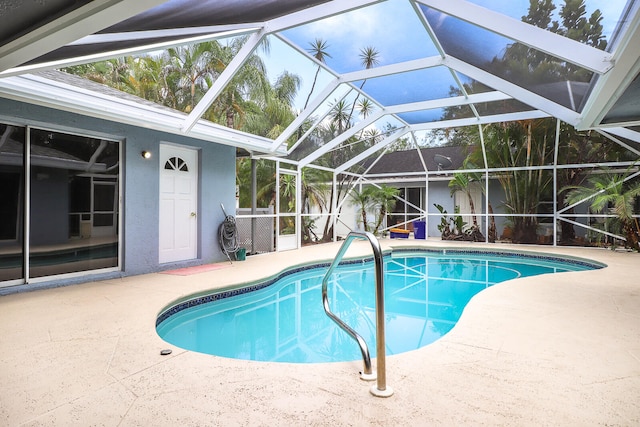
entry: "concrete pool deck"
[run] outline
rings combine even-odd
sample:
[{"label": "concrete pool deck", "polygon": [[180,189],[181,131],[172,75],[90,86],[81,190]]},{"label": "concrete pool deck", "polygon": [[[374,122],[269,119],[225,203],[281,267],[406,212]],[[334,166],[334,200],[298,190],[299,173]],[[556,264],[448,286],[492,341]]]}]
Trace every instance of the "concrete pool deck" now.
[{"label": "concrete pool deck", "polygon": [[[597,249],[473,244],[464,246],[512,249],[579,256],[608,264],[606,269],[539,276],[501,283],[473,297],[455,328],[439,341],[416,351],[387,357],[387,384],[395,390],[391,398],[376,398],[369,393],[370,384],[359,379],[360,362],[321,364],[288,364],[241,361],[194,353],[173,347],[160,339],[155,332],[155,319],[161,309],[177,298],[215,286],[221,288],[275,274],[288,265],[332,258],[340,244],[325,244],[282,253],[248,257],[246,261],[187,276],[157,273],[1,296],[0,306],[0,426],[152,426],[161,425],[226,426],[325,425],[387,426],[396,425],[498,425],[627,426],[640,425],[640,254]],[[456,247],[462,245],[442,241],[382,240],[382,247],[420,245],[431,247]],[[172,355],[160,356],[161,349],[172,348]]]}]

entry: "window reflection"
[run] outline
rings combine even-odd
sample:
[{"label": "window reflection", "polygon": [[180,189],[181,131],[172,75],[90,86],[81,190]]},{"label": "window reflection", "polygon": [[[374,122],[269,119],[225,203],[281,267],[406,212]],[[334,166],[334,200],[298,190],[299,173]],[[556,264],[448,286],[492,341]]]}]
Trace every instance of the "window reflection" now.
[{"label": "window reflection", "polygon": [[422,5],[426,17],[446,53],[573,110],[580,111],[582,102],[588,90],[593,73],[587,70],[472,24]]},{"label": "window reflection", "polygon": [[[29,130],[29,158],[25,159],[26,128],[0,123],[0,234],[0,282],[27,278],[24,268],[24,249],[28,250],[29,267],[28,278],[114,267],[118,266],[118,212],[119,146],[117,142],[37,129]],[[29,223],[25,224],[25,202],[28,197]],[[29,186],[25,186],[25,173],[29,169]],[[29,246],[24,243],[24,235],[29,235]]]},{"label": "window reflection", "polygon": [[23,166],[24,152],[24,141],[25,129],[22,127],[0,124],[0,255],[0,281],[19,279],[23,277],[22,227],[24,191],[24,170]]},{"label": "window reflection", "polygon": [[32,130],[30,137],[31,146],[30,227],[29,277],[40,277],[49,275],[83,271],[117,266],[118,252],[118,174],[119,144],[116,142],[44,130]]}]

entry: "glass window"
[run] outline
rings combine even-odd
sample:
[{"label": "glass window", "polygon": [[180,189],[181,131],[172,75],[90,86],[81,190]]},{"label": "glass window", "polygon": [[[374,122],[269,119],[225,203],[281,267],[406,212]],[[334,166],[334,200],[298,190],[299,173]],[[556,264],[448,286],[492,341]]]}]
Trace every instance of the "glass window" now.
[{"label": "glass window", "polygon": [[25,129],[22,127],[0,124],[0,255],[0,281],[15,280],[23,277],[23,230],[24,172],[23,160],[24,156]]},{"label": "glass window", "polygon": [[419,211],[418,207],[422,207],[422,197],[421,199],[422,189],[420,188],[407,188],[407,201],[412,204],[407,206],[407,212],[412,213],[418,213]]},{"label": "glass window", "polygon": [[95,138],[37,129],[32,129],[30,136],[30,208],[29,277],[38,277],[118,266],[118,203],[119,143]]}]

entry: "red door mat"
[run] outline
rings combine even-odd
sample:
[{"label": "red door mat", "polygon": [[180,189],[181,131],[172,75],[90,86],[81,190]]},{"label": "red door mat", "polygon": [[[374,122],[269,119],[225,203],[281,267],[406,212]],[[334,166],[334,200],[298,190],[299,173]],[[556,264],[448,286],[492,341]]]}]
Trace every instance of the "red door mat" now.
[{"label": "red door mat", "polygon": [[198,266],[188,267],[173,270],[169,270],[160,272],[160,274],[167,274],[172,275],[187,276],[216,270],[228,267],[233,264],[227,263],[218,263],[216,264],[207,264]]}]

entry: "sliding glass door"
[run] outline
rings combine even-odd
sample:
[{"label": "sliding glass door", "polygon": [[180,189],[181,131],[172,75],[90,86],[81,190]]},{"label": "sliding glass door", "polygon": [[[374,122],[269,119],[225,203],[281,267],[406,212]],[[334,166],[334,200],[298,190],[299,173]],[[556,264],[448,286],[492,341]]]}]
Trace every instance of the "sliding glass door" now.
[{"label": "sliding glass door", "polygon": [[118,227],[119,205],[120,142],[40,129],[0,125],[0,138],[7,138],[0,145],[0,194],[2,201],[0,217],[0,281],[19,280],[26,281],[35,278],[107,268],[118,268],[119,232]]},{"label": "sliding glass door", "polygon": [[24,278],[23,226],[24,214],[24,194],[25,188],[24,171],[25,127],[5,125],[0,123],[0,282]]}]

